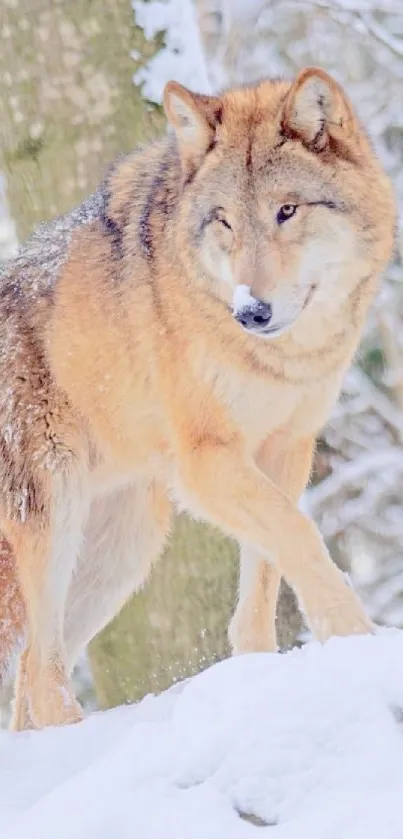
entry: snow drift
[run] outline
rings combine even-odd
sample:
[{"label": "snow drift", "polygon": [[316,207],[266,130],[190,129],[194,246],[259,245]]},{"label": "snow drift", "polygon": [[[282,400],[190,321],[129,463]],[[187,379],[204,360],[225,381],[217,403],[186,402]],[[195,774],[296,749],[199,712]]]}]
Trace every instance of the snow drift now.
[{"label": "snow drift", "polygon": [[20,734],[0,733],[0,819],[2,839],[184,839],[241,839],[261,835],[276,839],[403,839],[403,632],[383,629],[378,636],[330,640],[323,648],[317,642],[285,655],[257,654],[229,659],[157,697],[148,697],[137,705],[94,714],[79,726]]}]

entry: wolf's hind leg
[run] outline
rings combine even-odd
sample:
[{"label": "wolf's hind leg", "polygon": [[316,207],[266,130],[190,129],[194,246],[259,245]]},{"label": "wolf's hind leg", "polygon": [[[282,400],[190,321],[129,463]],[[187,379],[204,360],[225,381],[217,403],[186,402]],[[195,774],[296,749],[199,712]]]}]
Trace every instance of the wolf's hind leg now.
[{"label": "wolf's hind leg", "polygon": [[12,715],[10,723],[10,729],[16,731],[23,731],[34,727],[29,711],[27,690],[26,673],[26,662],[27,650],[21,654],[18,664],[14,690],[14,698]]},{"label": "wolf's hind leg", "polygon": [[67,471],[54,475],[48,484],[43,513],[27,514],[25,520],[6,520],[4,524],[5,533],[15,553],[19,577],[26,607],[28,630],[27,647],[21,659],[19,673],[17,678],[13,727],[19,729],[28,726],[30,717],[35,727],[72,723],[82,718],[82,712],[68,684],[63,636],[64,611],[69,585],[81,542],[82,526],[86,517],[87,503],[83,480],[77,473]]},{"label": "wolf's hind leg", "polygon": [[139,483],[97,500],[92,505],[84,539],[83,548],[68,596],[65,623],[65,638],[68,667],[70,672],[83,648],[119,611],[131,594],[142,586],[148,577],[153,562],[162,552],[171,523],[171,506],[164,488],[154,483],[144,484]]}]

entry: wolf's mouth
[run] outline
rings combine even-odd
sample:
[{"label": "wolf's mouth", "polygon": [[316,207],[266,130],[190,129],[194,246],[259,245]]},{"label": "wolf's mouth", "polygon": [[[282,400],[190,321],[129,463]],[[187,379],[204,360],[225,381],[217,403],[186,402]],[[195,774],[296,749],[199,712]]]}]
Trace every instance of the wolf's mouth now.
[{"label": "wolf's mouth", "polygon": [[290,321],[284,321],[264,326],[265,325],[259,326],[257,325],[252,328],[247,328],[241,324],[240,325],[243,331],[254,337],[259,337],[270,339],[279,336],[289,330],[295,321],[295,318]]},{"label": "wolf's mouth", "polygon": [[[251,334],[269,339],[271,337],[278,337],[290,329],[295,322],[298,316],[287,322],[280,322],[276,324],[272,323],[266,327],[258,328],[254,330],[250,330]],[[301,310],[300,313],[308,307],[311,302],[317,288],[317,284],[312,284],[309,289]]]},{"label": "wolf's mouth", "polygon": [[273,337],[277,337],[282,334],[286,332],[292,325],[295,322],[293,321],[287,323],[285,322],[274,324],[265,328],[258,330],[254,330],[250,333],[259,337],[264,337],[268,338]]},{"label": "wolf's mouth", "polygon": [[[261,301],[257,301],[249,294],[249,287],[244,286],[240,287],[241,291],[247,288],[248,292],[247,302],[252,298],[255,305],[246,307],[237,314],[237,310],[235,306],[231,309],[233,315],[239,322],[243,330],[254,336],[268,339],[278,337],[290,329],[299,316],[310,304],[318,285],[314,283],[309,288],[299,313],[289,321],[272,322],[271,317],[272,310],[270,310],[270,320],[268,324],[267,317],[259,317],[259,307],[264,305]],[[251,323],[251,314],[254,314],[253,318]],[[236,290],[239,291],[239,286]],[[263,322],[259,323],[260,319]]]}]

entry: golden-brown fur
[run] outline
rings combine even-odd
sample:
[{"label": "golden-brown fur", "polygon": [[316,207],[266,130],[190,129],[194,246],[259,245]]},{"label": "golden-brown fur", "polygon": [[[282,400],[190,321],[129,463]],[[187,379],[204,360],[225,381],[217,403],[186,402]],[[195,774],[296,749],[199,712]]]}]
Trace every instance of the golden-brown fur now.
[{"label": "golden-brown fur", "polygon": [[[321,70],[303,70],[294,83],[267,82],[214,97],[196,96],[173,82],[166,87],[164,105],[174,131],[170,136],[116,163],[98,192],[72,214],[38,231],[0,281],[1,354],[0,391],[0,527],[12,548],[27,617],[28,637],[18,676],[14,726],[57,724],[80,719],[81,712],[67,682],[76,655],[146,578],[152,561],[161,553],[170,525],[172,501],[221,527],[241,543],[240,599],[230,630],[234,651],[276,649],[274,621],[278,585],[283,575],[294,588],[312,631],[322,641],[331,635],[370,631],[371,625],[353,591],[331,561],[315,526],[296,506],[309,477],[314,440],[336,400],[343,375],[355,351],[368,308],[393,246],[394,205],[390,186],[341,88]],[[269,312],[263,324],[258,306]],[[250,318],[254,332],[243,327]]]}]

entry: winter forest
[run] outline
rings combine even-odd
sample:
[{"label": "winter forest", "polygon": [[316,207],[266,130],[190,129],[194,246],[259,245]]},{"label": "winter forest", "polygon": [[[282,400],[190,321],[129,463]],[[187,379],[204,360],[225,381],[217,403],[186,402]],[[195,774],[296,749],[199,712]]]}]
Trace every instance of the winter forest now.
[{"label": "winter forest", "polygon": [[[268,76],[292,78],[302,66],[320,65],[345,86],[393,182],[399,207],[395,254],[370,315],[358,353],[344,381],[341,397],[318,442],[313,474],[301,505],[316,521],[334,560],[349,576],[372,619],[382,628],[377,639],[330,642],[322,660],[304,625],[290,589],[283,585],[276,619],[283,656],[247,656],[212,667],[230,656],[226,632],[237,597],[238,560],[236,546],[217,530],[179,514],[164,558],[154,567],[150,582],[127,602],[118,617],[93,640],[73,673],[76,691],[90,719],[71,730],[26,734],[16,744],[8,732],[0,731],[0,823],[5,823],[4,839],[75,836],[96,839],[143,839],[253,836],[259,826],[280,839],[403,838],[403,632],[403,618],[403,6],[400,0],[132,0],[8,0],[1,0],[0,19],[0,264],[10,258],[38,223],[70,209],[97,186],[107,165],[118,155],[167,130],[161,105],[163,86],[171,78],[198,92],[211,93]],[[6,729],[10,717],[11,687],[0,683],[0,723]]]}]

